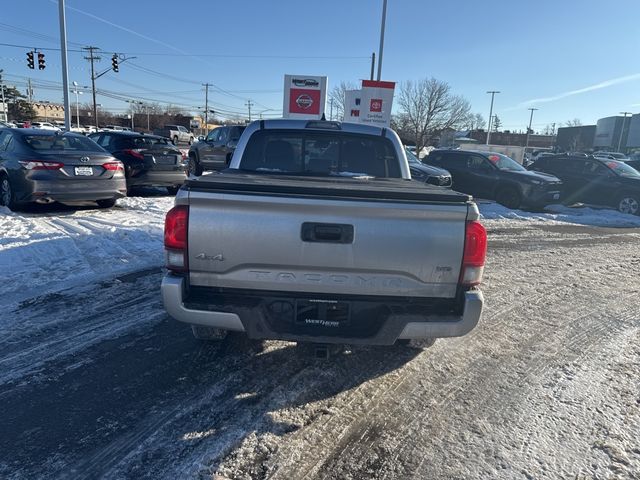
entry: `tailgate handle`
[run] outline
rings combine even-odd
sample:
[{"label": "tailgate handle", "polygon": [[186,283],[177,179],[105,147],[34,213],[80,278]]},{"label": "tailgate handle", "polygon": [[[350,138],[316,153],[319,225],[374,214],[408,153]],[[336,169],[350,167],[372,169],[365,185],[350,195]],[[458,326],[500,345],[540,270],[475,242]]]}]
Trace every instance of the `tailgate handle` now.
[{"label": "tailgate handle", "polygon": [[302,241],[307,242],[328,243],[353,244],[354,230],[353,225],[343,224],[330,224],[306,222],[302,224],[301,236]]}]

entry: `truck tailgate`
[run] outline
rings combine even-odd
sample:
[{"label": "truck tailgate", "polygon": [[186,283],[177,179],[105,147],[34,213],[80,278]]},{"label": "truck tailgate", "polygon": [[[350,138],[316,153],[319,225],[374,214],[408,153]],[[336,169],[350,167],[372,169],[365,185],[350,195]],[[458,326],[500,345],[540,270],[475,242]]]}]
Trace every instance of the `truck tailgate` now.
[{"label": "truck tailgate", "polygon": [[463,252],[468,205],[465,197],[457,202],[413,202],[406,200],[325,197],[309,195],[277,195],[236,190],[199,190],[195,188],[189,192],[189,277],[191,285],[240,289],[377,296],[432,297],[449,298],[455,297]]}]

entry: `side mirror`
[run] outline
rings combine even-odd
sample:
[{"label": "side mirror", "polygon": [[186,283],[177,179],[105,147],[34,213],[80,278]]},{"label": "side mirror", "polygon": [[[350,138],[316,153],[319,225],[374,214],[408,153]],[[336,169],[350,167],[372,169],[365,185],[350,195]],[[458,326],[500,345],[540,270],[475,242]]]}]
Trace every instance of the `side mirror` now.
[{"label": "side mirror", "polygon": [[226,145],[229,148],[236,148],[238,142],[239,141],[231,139],[233,140],[228,141]]},{"label": "side mirror", "polygon": [[198,138],[198,141],[203,141],[205,140],[205,136],[204,135],[200,135],[196,138]]}]

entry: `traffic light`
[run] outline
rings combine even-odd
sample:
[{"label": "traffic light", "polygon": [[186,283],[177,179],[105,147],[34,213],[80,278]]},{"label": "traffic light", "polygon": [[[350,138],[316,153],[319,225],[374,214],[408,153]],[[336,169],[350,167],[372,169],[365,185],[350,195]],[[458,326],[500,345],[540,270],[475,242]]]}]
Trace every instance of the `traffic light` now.
[{"label": "traffic light", "polygon": [[46,68],[45,61],[45,57],[44,53],[40,52],[39,51],[37,55],[38,57],[38,68],[39,70],[43,70]]},{"label": "traffic light", "polygon": [[29,51],[28,53],[27,51],[27,60],[28,68],[33,69],[35,68],[34,59],[34,53],[33,51]]},{"label": "traffic light", "polygon": [[113,54],[112,59],[112,70],[117,73],[119,70],[118,60],[118,56],[117,54]]}]

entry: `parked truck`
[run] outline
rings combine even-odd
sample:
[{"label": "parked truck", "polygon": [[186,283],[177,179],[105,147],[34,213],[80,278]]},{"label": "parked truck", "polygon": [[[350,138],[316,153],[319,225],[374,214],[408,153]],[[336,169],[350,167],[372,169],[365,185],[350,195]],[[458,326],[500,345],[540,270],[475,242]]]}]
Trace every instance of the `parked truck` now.
[{"label": "parked truck", "polygon": [[155,135],[161,136],[169,139],[174,145],[178,145],[180,143],[188,143],[190,146],[194,141],[194,135],[186,127],[179,125],[166,125],[162,128],[154,130]]},{"label": "parked truck", "polygon": [[440,187],[410,181],[410,171],[401,141],[392,129],[346,123],[279,119],[253,122],[243,131],[229,169],[186,180],[165,220],[166,271],[161,288],[165,308],[174,319],[191,324],[196,338],[222,339],[227,331],[245,332],[251,339],[276,339],[316,343],[390,345],[400,341],[430,345],[436,337],[463,336],[475,327],[481,316],[483,297],[479,287],[484,267],[487,239],[476,205],[469,196]]}]

